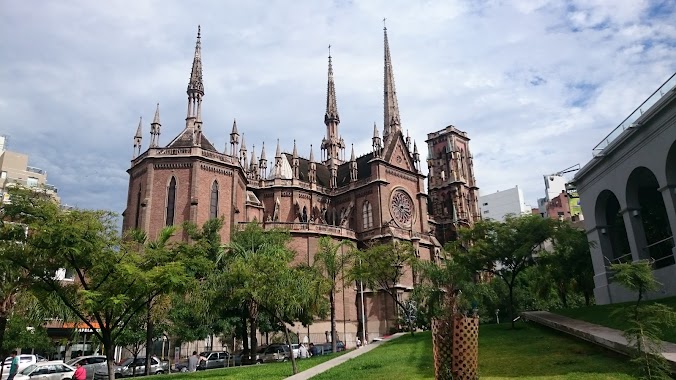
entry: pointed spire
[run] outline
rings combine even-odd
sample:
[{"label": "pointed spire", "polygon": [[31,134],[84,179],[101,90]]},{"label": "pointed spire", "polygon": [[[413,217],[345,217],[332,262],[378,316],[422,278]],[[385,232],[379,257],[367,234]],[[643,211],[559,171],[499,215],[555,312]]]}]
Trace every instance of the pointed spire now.
[{"label": "pointed spire", "polygon": [[260,160],[263,161],[267,161],[266,157],[265,148],[264,142],[263,141],[261,155]]},{"label": "pointed spire", "polygon": [[231,135],[239,135],[236,122],[236,119],[233,119],[233,124],[232,128]]},{"label": "pointed spire", "polygon": [[294,139],[293,151],[292,154],[293,158],[297,158],[298,156],[297,148],[296,144],[296,140]]},{"label": "pointed spire", "polygon": [[246,148],[245,137],[243,133],[242,135],[242,139],[240,147],[240,153],[241,151],[245,151],[248,149]]},{"label": "pointed spire", "polygon": [[351,149],[351,156],[350,161],[354,162],[355,161],[356,161],[354,149],[354,144],[352,144]]},{"label": "pointed spire", "polygon": [[250,168],[253,168],[255,165],[257,168],[258,164],[257,159],[255,152],[255,144],[252,148],[251,159],[250,164]]},{"label": "pointed spire", "polygon": [[316,162],[315,161],[313,150],[312,144],[311,143],[311,148],[310,152],[309,161],[312,163]]},{"label": "pointed spire", "polygon": [[330,51],[330,45],[329,45],[328,68],[327,95],[326,99],[326,103],[325,124],[328,124],[329,122],[333,122],[340,123],[337,107],[337,102],[335,88],[334,76],[332,64],[332,57]]},{"label": "pointed spire", "polygon": [[413,151],[414,155],[418,154],[418,151],[416,142],[414,140],[413,145]]},{"label": "pointed spire", "polygon": [[[384,26],[384,108],[384,130],[387,134],[395,132],[401,124],[397,99],[392,65],[389,45],[387,32],[387,28]],[[391,130],[393,126],[395,129]]]},{"label": "pointed spire", "polygon": [[200,93],[202,96],[204,93],[204,89],[202,79],[202,72],[201,49],[201,26],[198,25],[198,30],[196,43],[194,56],[191,73],[190,79],[188,87],[188,93],[193,92]]},{"label": "pointed spire", "polygon": [[157,103],[156,108],[156,109],[154,117],[152,124],[160,124],[160,116],[159,103]]},{"label": "pointed spire", "polygon": [[380,138],[378,129],[377,128],[376,124],[374,121],[373,134],[373,138]]},{"label": "pointed spire", "polygon": [[277,139],[277,145],[276,149],[275,158],[281,158],[281,151],[280,146],[279,139]]},{"label": "pointed spire", "polygon": [[142,139],[142,117],[140,117],[140,118],[135,137],[135,139]]}]

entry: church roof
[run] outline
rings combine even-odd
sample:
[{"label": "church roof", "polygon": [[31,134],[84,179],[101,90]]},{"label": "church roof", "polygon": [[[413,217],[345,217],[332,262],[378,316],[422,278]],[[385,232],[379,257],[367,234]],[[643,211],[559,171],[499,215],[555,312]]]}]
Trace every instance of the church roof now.
[{"label": "church roof", "polygon": [[[193,141],[193,133],[191,129],[186,128],[175,138],[169,144],[166,148],[186,148],[194,146]],[[200,140],[200,147],[203,149],[215,152],[219,152],[218,151],[207,138],[203,133]]]}]

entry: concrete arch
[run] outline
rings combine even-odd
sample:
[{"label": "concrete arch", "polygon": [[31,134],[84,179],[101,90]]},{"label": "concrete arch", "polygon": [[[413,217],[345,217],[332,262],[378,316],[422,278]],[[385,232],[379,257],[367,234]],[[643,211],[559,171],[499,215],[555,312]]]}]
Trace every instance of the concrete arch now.
[{"label": "concrete arch", "polygon": [[671,146],[668,152],[666,157],[665,172],[667,182],[667,186],[671,188],[673,193],[673,189],[676,188],[676,141],[674,141]]},{"label": "concrete arch", "polygon": [[643,234],[639,238],[645,242],[645,246],[639,246],[639,257],[655,260],[655,266],[659,268],[674,264],[674,259],[672,254],[673,244],[671,237],[673,236],[669,222],[668,214],[665,205],[664,199],[660,191],[662,187],[653,171],[645,167],[637,167],[632,171],[627,180],[626,193],[627,210],[634,226],[634,235]]},{"label": "concrete arch", "polygon": [[621,211],[621,207],[617,196],[610,190],[607,189],[600,192],[596,200],[595,209],[595,217],[598,229],[600,233],[599,238],[600,248],[604,257],[610,262],[627,261],[631,261],[631,255],[629,243],[627,235],[627,231]]}]

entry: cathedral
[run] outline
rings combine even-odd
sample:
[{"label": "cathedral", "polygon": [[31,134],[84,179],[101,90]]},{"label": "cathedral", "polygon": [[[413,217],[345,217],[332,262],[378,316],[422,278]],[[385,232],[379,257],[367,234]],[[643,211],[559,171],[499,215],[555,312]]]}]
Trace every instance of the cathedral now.
[{"label": "cathedral", "polygon": [[[436,260],[444,242],[454,239],[457,227],[470,225],[479,218],[476,186],[467,134],[451,126],[429,134],[427,160],[429,174],[427,194],[417,144],[403,135],[386,27],[384,33],[384,116],[382,132],[374,124],[371,151],[357,157],[353,147],[346,158],[347,145],[339,131],[340,122],[331,56],[328,61],[328,77],[324,123],[327,128],[316,155],[311,147],[309,157],[300,157],[294,140],[292,153],[282,151],[278,142],[273,156],[269,161],[264,144],[259,152],[249,150],[235,122],[230,133],[229,146],[223,151],[214,147],[207,136],[208,127],[203,126],[201,111],[205,90],[202,77],[201,36],[199,29],[187,92],[187,115],[184,129],[166,145],[160,144],[161,124],[159,106],[150,125],[150,142],[144,151],[141,122],[134,137],[134,152],[130,167],[127,206],[123,214],[123,229],[143,229],[152,238],[165,226],[191,221],[199,225],[212,218],[223,218],[222,241],[229,242],[231,231],[255,220],[266,229],[281,227],[290,231],[297,262],[312,264],[320,236],[329,236],[337,240],[350,240],[360,249],[370,242],[411,241],[420,260]],[[361,320],[360,294],[355,284],[346,284],[337,299],[338,334],[348,345],[353,344],[356,333],[365,328],[371,339],[388,333],[397,326],[397,306],[385,293],[367,289],[363,292],[365,321]],[[315,342],[330,329],[328,321],[317,321],[304,332]],[[408,267],[398,287],[403,298],[411,291],[416,278]]]}]

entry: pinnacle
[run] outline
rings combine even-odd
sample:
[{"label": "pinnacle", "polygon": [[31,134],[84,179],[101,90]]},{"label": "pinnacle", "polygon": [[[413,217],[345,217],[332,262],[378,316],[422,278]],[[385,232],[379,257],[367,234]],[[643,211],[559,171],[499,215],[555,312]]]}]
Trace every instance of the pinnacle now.
[{"label": "pinnacle", "polygon": [[292,154],[294,158],[297,158],[298,156],[297,148],[296,144],[296,140],[294,139],[293,153]]},{"label": "pinnacle", "polygon": [[160,124],[160,118],[159,103],[157,103],[156,109],[154,117],[152,124]]},{"label": "pinnacle", "polygon": [[204,88],[202,80],[202,73],[201,50],[201,28],[198,24],[198,31],[194,57],[188,89],[188,93],[199,93],[200,95],[204,95]]},{"label": "pinnacle", "polygon": [[266,160],[267,162],[265,150],[265,146],[264,141],[262,145],[261,157],[260,159],[262,160]]},{"label": "pinnacle", "polygon": [[256,156],[255,151],[255,144],[252,148],[252,152],[250,166],[252,169],[253,167],[258,165]]},{"label": "pinnacle", "polygon": [[248,150],[246,148],[245,138],[243,133],[242,135],[242,139],[240,147],[240,151],[244,151]]},{"label": "pinnacle", "polygon": [[142,117],[140,117],[139,123],[137,129],[136,134],[134,137],[137,139],[141,139],[142,137]]},{"label": "pinnacle", "polygon": [[356,160],[355,155],[354,148],[354,144],[352,144],[351,151],[351,156],[350,161],[354,162]]},{"label": "pinnacle", "polygon": [[395,86],[391,57],[387,33],[387,29],[384,27],[384,130],[389,131],[390,127],[394,125],[397,129],[400,125],[400,118]]},{"label": "pinnacle", "polygon": [[379,137],[379,132],[377,128],[375,121],[374,123],[373,134],[373,138],[379,138],[380,136]]},{"label": "pinnacle", "polygon": [[313,150],[312,144],[311,143],[311,147],[309,161],[313,163],[315,162]]},{"label": "pinnacle", "polygon": [[236,122],[236,119],[233,119],[233,125],[231,134],[235,135],[239,135]]},{"label": "pinnacle", "polygon": [[275,158],[280,158],[281,156],[281,151],[280,146],[279,139],[277,139],[277,145],[276,149]]},{"label": "pinnacle", "polygon": [[413,145],[414,149],[414,154],[418,154],[418,150],[416,142],[414,141]]},{"label": "pinnacle", "polygon": [[340,122],[337,107],[337,101],[336,97],[334,77],[332,63],[332,58],[329,54],[328,74],[326,106],[325,123],[334,121],[335,122]]}]

